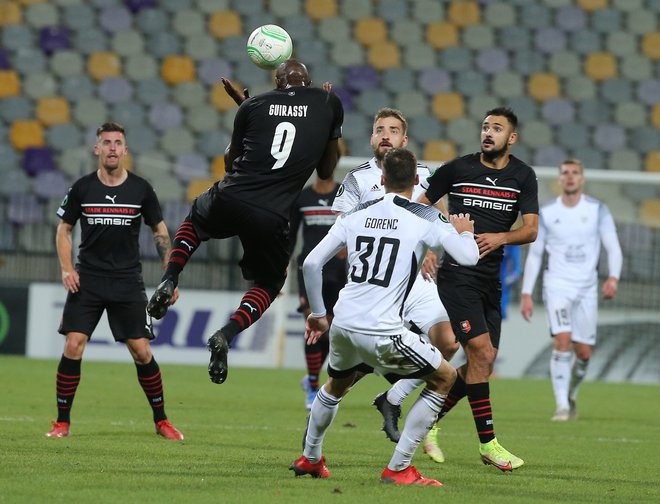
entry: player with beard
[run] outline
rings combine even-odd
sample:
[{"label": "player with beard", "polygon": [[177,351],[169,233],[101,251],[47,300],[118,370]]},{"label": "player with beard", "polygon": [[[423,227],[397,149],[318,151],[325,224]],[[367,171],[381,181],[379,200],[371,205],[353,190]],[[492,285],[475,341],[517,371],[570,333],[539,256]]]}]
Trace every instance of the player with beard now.
[{"label": "player with beard", "polygon": [[[461,266],[446,251],[436,277],[440,297],[447,310],[454,331],[466,354],[467,363],[458,368],[458,377],[439,415],[441,420],[461,398],[468,397],[480,442],[480,455],[484,464],[491,464],[505,472],[523,466],[523,460],[507,451],[496,441],[489,387],[489,381],[499,345],[501,326],[501,292],[500,269],[504,245],[529,243],[536,239],[538,228],[538,190],[536,176],[532,168],[510,154],[511,147],[517,140],[517,117],[511,109],[502,107],[490,110],[486,113],[481,129],[481,152],[457,158],[443,165],[428,179],[426,192],[417,200],[427,204],[434,204],[447,194],[449,214],[469,213],[475,220],[475,236],[480,252],[480,259],[476,266]],[[520,213],[523,225],[511,230]]]},{"label": "player with beard", "polygon": [[[408,142],[406,117],[399,110],[388,108],[382,108],[375,114],[371,140],[374,157],[348,173],[345,177],[334,201],[332,209],[339,214],[348,212],[358,205],[381,198],[386,192],[381,182],[383,161],[386,153],[395,148],[406,147]],[[449,361],[458,349],[458,344],[450,324],[448,315],[439,298],[432,276],[420,271],[404,304],[404,322],[416,331],[426,334],[434,346],[440,350],[444,358]],[[383,429],[390,440],[398,442],[400,435],[397,423],[404,399],[425,381],[418,379],[409,379],[400,381],[389,390],[378,395],[373,403],[384,417]],[[425,180],[430,176],[430,169],[426,166],[417,162],[417,174],[420,181]],[[424,191],[419,182],[413,189],[413,198],[419,197]],[[437,449],[433,457],[439,461],[443,459],[442,452]],[[426,260],[434,261],[436,257],[431,253],[432,257]]]}]

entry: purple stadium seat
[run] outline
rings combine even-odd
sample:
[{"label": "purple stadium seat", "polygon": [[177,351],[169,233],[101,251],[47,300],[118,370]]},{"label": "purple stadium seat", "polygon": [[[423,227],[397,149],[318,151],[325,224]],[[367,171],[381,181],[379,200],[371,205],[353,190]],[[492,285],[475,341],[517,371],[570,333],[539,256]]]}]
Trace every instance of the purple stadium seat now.
[{"label": "purple stadium seat", "polygon": [[379,76],[377,71],[370,65],[356,65],[358,66],[353,66],[347,69],[345,81],[350,89],[360,92],[376,88],[379,83]]},{"label": "purple stadium seat", "polygon": [[419,80],[419,87],[429,95],[433,95],[437,93],[451,91],[451,78],[447,71],[437,68],[433,69],[422,70]]},{"label": "purple stadium seat", "polygon": [[122,31],[131,27],[132,21],[132,14],[127,8],[117,5],[112,5],[103,8],[99,15],[100,25],[108,32],[113,33]]},{"label": "purple stadium seat", "polygon": [[569,100],[558,98],[556,99],[551,99],[547,100],[543,103],[541,112],[544,119],[552,124],[561,124],[575,121],[575,108],[572,102]]},{"label": "purple stadium seat", "polygon": [[11,69],[11,65],[9,57],[7,50],[2,47],[0,47],[0,69],[2,70],[6,70]]},{"label": "purple stadium seat", "polygon": [[536,49],[542,53],[547,53],[551,54],[566,49],[567,43],[567,38],[565,32],[555,27],[546,27],[538,29],[534,36],[534,44]]},{"label": "purple stadium seat", "polygon": [[216,58],[218,59],[205,59],[199,62],[198,71],[198,77],[203,83],[211,85],[215,84],[220,81],[220,77],[225,77],[231,79],[233,78],[232,66],[224,59]]},{"label": "purple stadium seat", "polygon": [[55,170],[51,171],[38,173],[34,181],[34,191],[37,197],[43,200],[60,197],[66,193],[71,184],[67,177],[62,172]]},{"label": "purple stadium seat", "polygon": [[71,48],[71,43],[69,31],[66,27],[54,26],[49,26],[41,29],[39,33],[39,42],[42,49],[46,54],[50,55],[59,50]]},{"label": "purple stadium seat", "polygon": [[660,103],[660,80],[656,79],[649,79],[640,82],[637,89],[637,95],[640,100],[644,103],[651,106],[657,103]]},{"label": "purple stadium seat", "polygon": [[112,104],[124,102],[130,99],[133,94],[133,87],[129,81],[121,77],[111,77],[103,80],[100,85],[100,95],[106,103]]},{"label": "purple stadium seat", "polygon": [[485,48],[478,51],[477,64],[480,70],[489,74],[494,74],[509,70],[509,59],[508,52],[501,48]]},{"label": "purple stadium seat", "polygon": [[189,182],[194,179],[207,178],[209,177],[209,164],[206,157],[192,153],[188,153],[177,156],[175,168],[175,172],[180,181]]},{"label": "purple stadium seat", "polygon": [[155,8],[157,5],[157,0],[126,0],[126,5],[133,13],[137,13],[141,10],[149,8]]},{"label": "purple stadium seat", "polygon": [[559,8],[556,14],[556,24],[565,31],[570,32],[580,31],[586,27],[587,17],[585,10],[577,6],[568,5]]},{"label": "purple stadium seat", "polygon": [[352,112],[356,110],[355,97],[354,92],[348,88],[340,87],[335,87],[334,85],[332,90],[340,99],[344,108],[345,112]]},{"label": "purple stadium seat", "polygon": [[183,119],[183,114],[180,107],[178,105],[171,103],[157,103],[151,106],[149,113],[149,122],[157,130],[163,131],[181,126]]},{"label": "purple stadium seat", "polygon": [[8,210],[8,218],[12,223],[20,225],[35,223],[39,223],[43,221],[43,211],[36,196],[33,194],[18,194],[10,196]]},{"label": "purple stadium seat", "polygon": [[24,151],[23,162],[23,167],[25,171],[29,176],[33,177],[40,173],[47,172],[55,170],[55,166],[54,153],[52,149],[48,147],[29,147]]}]

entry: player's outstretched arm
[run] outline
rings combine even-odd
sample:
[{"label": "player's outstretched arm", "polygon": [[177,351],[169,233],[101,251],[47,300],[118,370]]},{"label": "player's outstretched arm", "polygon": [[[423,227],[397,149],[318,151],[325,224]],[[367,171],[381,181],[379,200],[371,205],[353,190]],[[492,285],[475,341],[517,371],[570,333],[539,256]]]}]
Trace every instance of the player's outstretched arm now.
[{"label": "player's outstretched arm", "polygon": [[242,103],[250,97],[249,94],[248,88],[244,88],[242,92],[237,89],[229,79],[222,77],[221,81],[227,94],[234,100],[236,104],[240,106]]}]

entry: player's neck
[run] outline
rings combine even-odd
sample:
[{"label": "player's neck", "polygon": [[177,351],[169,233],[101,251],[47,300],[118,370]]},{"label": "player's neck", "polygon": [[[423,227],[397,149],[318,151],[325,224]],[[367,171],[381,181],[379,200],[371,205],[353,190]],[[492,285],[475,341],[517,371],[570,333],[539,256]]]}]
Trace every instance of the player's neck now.
[{"label": "player's neck", "polygon": [[498,156],[493,158],[488,158],[482,153],[480,153],[480,162],[485,166],[489,168],[499,170],[504,168],[508,165],[510,158],[508,151]]},{"label": "player's neck", "polygon": [[577,205],[580,201],[582,196],[582,190],[577,192],[568,194],[563,192],[561,195],[561,200],[564,205],[568,207],[573,207]]},{"label": "player's neck", "polygon": [[120,185],[126,180],[128,176],[128,172],[123,167],[119,167],[112,169],[108,169],[102,166],[97,169],[97,175],[100,181],[105,185],[113,187]]}]

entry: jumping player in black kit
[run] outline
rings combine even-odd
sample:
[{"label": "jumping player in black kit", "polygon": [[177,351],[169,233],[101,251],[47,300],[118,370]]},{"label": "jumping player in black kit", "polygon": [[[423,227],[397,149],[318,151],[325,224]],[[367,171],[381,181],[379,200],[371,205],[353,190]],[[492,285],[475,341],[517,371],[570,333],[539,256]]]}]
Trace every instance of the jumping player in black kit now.
[{"label": "jumping player in black kit", "polygon": [[[437,274],[438,293],[448,312],[453,329],[466,354],[467,363],[458,369],[458,377],[439,415],[440,420],[463,397],[468,396],[480,442],[480,454],[483,462],[507,471],[521,467],[524,462],[498,444],[495,435],[489,388],[489,380],[499,345],[501,326],[501,296],[500,269],[504,245],[529,243],[536,239],[539,213],[537,180],[533,169],[509,153],[511,146],[517,141],[517,117],[510,108],[497,108],[487,112],[481,128],[481,152],[454,159],[437,169],[427,182],[426,193],[418,198],[420,202],[434,204],[448,193],[448,210],[450,214],[469,213],[475,221],[475,236],[480,252],[480,259],[476,266],[461,266],[446,253]],[[522,216],[522,225],[511,231],[519,212]]]},{"label": "jumping player in black kit", "polygon": [[[302,249],[297,259],[298,282],[300,301],[298,311],[302,313],[306,321],[311,312],[302,272],[302,265],[309,252],[324,238],[336,219],[336,215],[332,210],[332,204],[340,186],[333,179],[323,180],[317,177],[313,184],[303,189],[293,206],[291,213],[291,249],[293,253],[297,239],[298,230],[302,225]],[[303,379],[301,384],[306,394],[306,410],[310,409],[319,387],[319,374],[329,351],[329,340],[326,333],[314,343],[306,343],[304,349],[307,368],[307,374]],[[327,308],[329,321],[332,321],[333,307],[337,301],[340,291],[347,282],[347,270],[346,251],[344,249],[324,265],[322,290],[324,302]]]},{"label": "jumping player in black kit", "polygon": [[[66,338],[63,354],[57,368],[56,387],[58,418],[46,435],[52,438],[67,437],[70,429],[70,411],[80,379],[83,351],[105,309],[114,339],[125,343],[135,363],[139,382],[151,406],[157,434],[171,440],[183,440],[183,436],[167,419],[164,408],[163,386],[159,367],[152,354],[149,341],[153,338],[151,320],[146,313],[147,299],[141,273],[138,238],[142,218],[152,230],[157,250],[165,267],[170,251],[170,239],[155,192],[148,182],[125,169],[123,163],[128,151],[123,127],[116,123],[106,123],[97,129],[97,140],[94,151],[98,158],[98,170],[75,181],[57,212],[61,220],[57,228],[56,247],[62,271],[62,281],[68,293],[59,330]],[[80,220],[81,240],[77,264],[74,269],[72,258],[72,227]],[[173,292],[169,303],[174,303],[178,297],[178,290]]]},{"label": "jumping player in black kit", "polygon": [[321,178],[330,178],[336,165],[344,109],[335,93],[312,87],[307,68],[300,62],[290,59],[280,65],[276,72],[276,89],[244,100],[236,114],[231,142],[225,155],[226,176],[195,200],[189,214],[176,232],[168,267],[147,308],[148,312],[157,320],[164,316],[182,270],[202,241],[239,236],[245,253],[239,264],[245,279],[253,282],[253,286],[245,295],[227,323],[208,340],[210,355],[209,374],[212,381],[219,384],[226,380],[228,370],[227,359],[229,345],[236,335],[257,321],[274,300],[284,283],[290,257],[289,224],[291,206],[315,168]]}]

